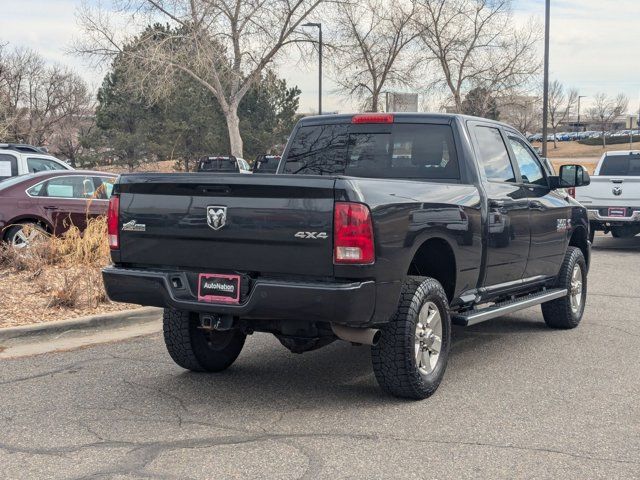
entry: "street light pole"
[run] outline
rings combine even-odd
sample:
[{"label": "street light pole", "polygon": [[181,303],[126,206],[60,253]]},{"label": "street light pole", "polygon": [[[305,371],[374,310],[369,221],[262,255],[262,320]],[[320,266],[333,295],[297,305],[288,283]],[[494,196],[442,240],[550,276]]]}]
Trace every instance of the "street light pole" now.
[{"label": "street light pole", "polygon": [[579,95],[578,98],[578,107],[577,105],[578,110],[577,119],[577,123],[578,131],[581,131],[580,114],[580,106],[581,98],[585,98],[587,97],[583,95]]},{"label": "street light pole", "polygon": [[549,39],[550,17],[550,0],[546,0],[545,5],[545,29],[544,52],[544,70],[543,103],[543,130],[542,157],[547,157],[547,144],[548,124],[547,126],[548,118],[548,99],[549,77]]},{"label": "street light pole", "polygon": [[319,45],[318,49],[319,55],[319,63],[318,70],[319,78],[318,82],[319,86],[318,99],[318,114],[321,115],[322,113],[322,71],[323,49],[322,27],[321,23],[310,23],[312,22],[301,25],[304,27],[317,27],[319,32],[318,41]]}]

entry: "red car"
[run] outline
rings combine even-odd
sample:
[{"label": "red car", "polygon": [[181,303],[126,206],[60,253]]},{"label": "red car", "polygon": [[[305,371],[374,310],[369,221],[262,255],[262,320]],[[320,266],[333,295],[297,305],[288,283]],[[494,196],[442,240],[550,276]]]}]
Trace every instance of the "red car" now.
[{"label": "red car", "polygon": [[[14,177],[0,182],[0,238],[18,248],[25,247],[39,236],[42,230],[57,235],[64,233],[72,224],[83,230],[86,226],[87,218],[107,214],[108,200],[118,175],[103,172],[74,170],[75,171],[48,171]],[[25,229],[27,225],[37,227]]]}]

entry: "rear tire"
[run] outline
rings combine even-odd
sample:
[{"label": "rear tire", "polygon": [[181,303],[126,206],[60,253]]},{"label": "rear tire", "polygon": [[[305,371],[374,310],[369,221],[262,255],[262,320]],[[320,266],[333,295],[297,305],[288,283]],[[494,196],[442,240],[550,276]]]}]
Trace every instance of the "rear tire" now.
[{"label": "rear tire", "polygon": [[381,337],[379,343],[372,347],[373,370],[381,388],[394,396],[419,400],[431,396],[437,389],[444,375],[448,359],[451,339],[451,322],[447,297],[440,283],[434,279],[426,277],[408,277],[403,285],[397,311],[393,318],[381,328]]},{"label": "rear tire", "polygon": [[552,328],[565,329],[569,329],[577,327],[580,322],[584,312],[587,290],[587,266],[582,252],[579,248],[573,247],[568,247],[566,254],[556,281],[556,288],[567,288],[568,294],[564,297],[542,304],[542,311],[544,319],[547,325]]},{"label": "rear tire", "polygon": [[197,313],[166,308],[163,315],[163,328],[165,344],[170,355],[174,362],[183,368],[196,372],[218,372],[224,370],[232,365],[242,350],[245,341],[246,335],[238,330],[218,331],[207,331],[199,328],[199,318]]},{"label": "rear tire", "polygon": [[20,224],[14,225],[7,229],[5,237],[7,243],[13,248],[17,250],[28,248],[34,244],[45,239],[48,233],[35,223],[24,223]]}]

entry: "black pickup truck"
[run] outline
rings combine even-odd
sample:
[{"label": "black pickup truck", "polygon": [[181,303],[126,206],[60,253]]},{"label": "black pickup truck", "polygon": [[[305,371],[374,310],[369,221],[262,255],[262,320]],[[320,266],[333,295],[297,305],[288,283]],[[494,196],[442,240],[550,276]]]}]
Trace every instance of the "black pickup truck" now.
[{"label": "black pickup truck", "polygon": [[578,165],[563,166],[557,177],[547,170],[525,139],[512,127],[492,121],[457,115],[421,114],[365,114],[308,117],[296,125],[275,175],[206,174],[122,174],[111,198],[108,220],[113,265],[103,270],[104,281],[111,300],[164,307],[164,337],[169,353],[177,364],[189,370],[212,372],[228,368],[238,356],[249,333],[272,332],[286,348],[298,353],[321,347],[337,339],[372,346],[373,371],[383,389],[398,396],[420,399],[432,395],[443,377],[451,345],[452,323],[467,326],[541,303],[544,321],[552,328],[576,328],[585,308],[590,250],[588,212],[563,189],[589,184],[589,175]]}]

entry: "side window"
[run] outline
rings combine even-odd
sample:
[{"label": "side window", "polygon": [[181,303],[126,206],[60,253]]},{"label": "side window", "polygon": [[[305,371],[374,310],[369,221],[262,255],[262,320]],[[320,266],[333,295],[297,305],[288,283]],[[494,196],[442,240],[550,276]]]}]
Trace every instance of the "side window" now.
[{"label": "side window", "polygon": [[35,173],[44,171],[61,170],[65,170],[64,166],[53,160],[44,158],[27,158],[27,162],[28,168],[30,173]]},{"label": "side window", "polygon": [[15,156],[8,154],[0,154],[0,180],[12,177],[18,175],[18,171],[17,160]]},{"label": "side window", "polygon": [[478,126],[474,128],[476,137],[479,147],[480,162],[483,167],[486,176],[489,181],[500,182],[516,182],[514,171],[509,159],[508,151],[499,130],[491,127]]},{"label": "side window", "polygon": [[108,200],[111,196],[116,179],[112,177],[94,177],[94,180],[96,187],[97,185],[94,197],[97,199]]},{"label": "side window", "polygon": [[46,182],[44,188],[37,193],[32,193],[35,187],[28,193],[35,195],[49,197],[65,198],[88,199],[93,198],[95,193],[95,187],[92,177],[74,176],[62,177],[52,179]]},{"label": "side window", "polygon": [[42,182],[38,184],[37,184],[29,189],[28,189],[27,193],[32,196],[43,196],[46,189],[44,187],[46,183],[47,182]]},{"label": "side window", "polygon": [[523,183],[530,184],[534,184],[542,186],[547,186],[547,182],[544,175],[542,168],[532,153],[521,140],[513,136],[509,136],[509,141],[516,158],[517,163],[520,170]]}]

